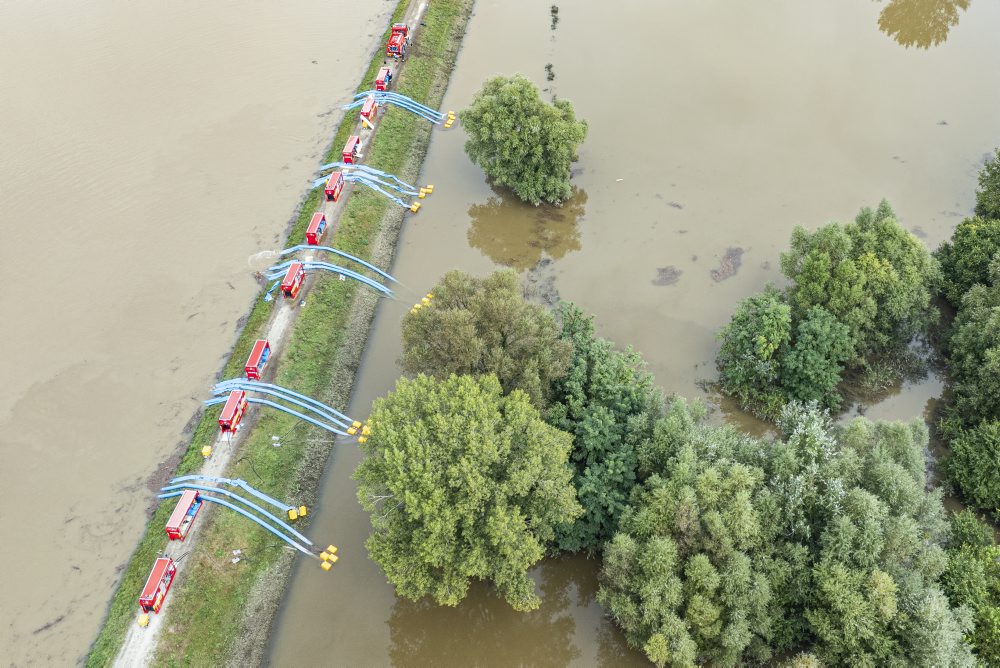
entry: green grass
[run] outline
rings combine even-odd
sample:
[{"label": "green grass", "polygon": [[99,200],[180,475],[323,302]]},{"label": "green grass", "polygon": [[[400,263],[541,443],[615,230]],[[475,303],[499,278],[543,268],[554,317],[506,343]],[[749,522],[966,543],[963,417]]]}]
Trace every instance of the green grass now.
[{"label": "green grass", "polygon": [[[206,665],[224,663],[228,649],[240,630],[243,609],[258,578],[279,561],[281,543],[270,534],[233,513],[213,513],[205,517],[197,547],[184,559],[185,580],[171,592],[156,663]],[[350,315],[357,284],[319,276],[309,291],[276,371],[277,383],[314,396],[323,396],[330,386]],[[263,412],[230,467],[229,475],[245,479],[269,494],[294,501],[308,438],[328,438],[328,434],[281,413]],[[470,0],[438,0],[429,4],[418,39],[397,84],[397,91],[430,104],[440,101],[428,98],[436,78],[449,73],[455,54],[448,48],[461,38],[460,31],[469,10]],[[89,654],[87,666],[103,666],[112,663],[137,612],[136,598],[152,562],[166,544],[163,527],[173,503],[163,504],[156,510],[127,567],[109,608],[107,619]],[[427,133],[420,134],[422,119],[392,107],[383,115],[378,133],[367,150],[367,164],[395,173],[411,158],[426,151]],[[352,192],[342,214],[332,245],[367,260],[390,202],[372,193],[358,189]],[[224,378],[238,376],[254,340],[260,337],[271,315],[271,305],[257,298],[225,369]],[[176,474],[195,472],[202,464],[201,447],[215,441],[217,409],[206,411],[196,427]],[[321,190],[313,190],[302,200],[286,246],[298,244],[310,217],[321,203]],[[323,161],[335,160],[356,122],[355,114],[348,115],[340,125]],[[374,56],[358,90],[368,89],[383,61],[380,50]],[[405,0],[397,6],[391,21],[400,21],[408,8]],[[237,565],[230,564],[230,550],[243,549],[244,559]],[[281,448],[272,447],[271,435],[286,435]]]}]

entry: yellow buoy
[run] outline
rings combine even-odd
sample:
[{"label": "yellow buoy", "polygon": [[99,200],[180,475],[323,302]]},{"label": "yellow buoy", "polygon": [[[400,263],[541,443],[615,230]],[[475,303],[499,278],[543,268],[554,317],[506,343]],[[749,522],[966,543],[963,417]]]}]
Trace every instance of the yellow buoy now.
[{"label": "yellow buoy", "polygon": [[319,554],[320,559],[324,561],[328,560],[331,556],[328,552],[324,551]]},{"label": "yellow buoy", "polygon": [[210,456],[212,452],[212,446],[207,445],[202,448],[201,452],[202,456],[206,458],[210,457]]},{"label": "yellow buoy", "polygon": [[416,213],[419,209],[421,205],[419,202],[414,202],[411,206],[410,208],[411,212]]},{"label": "yellow buoy", "polygon": [[332,544],[327,546],[326,551],[332,555],[337,553],[338,552],[338,548]]},{"label": "yellow buoy", "polygon": [[359,421],[356,421],[356,420],[352,422],[351,426],[356,428],[360,428],[362,425],[363,424]]},{"label": "yellow buoy", "polygon": [[299,517],[306,517],[308,511],[307,506],[303,505],[298,508],[298,511]]},{"label": "yellow buoy", "polygon": [[426,297],[430,299],[433,299],[434,296],[433,293],[427,293]]},{"label": "yellow buoy", "polygon": [[290,521],[294,521],[298,518],[298,514],[296,510],[294,509],[288,509],[287,514],[288,518]]},{"label": "yellow buoy", "polygon": [[421,191],[418,195],[418,199],[423,199],[426,197],[426,193],[422,192]]},{"label": "yellow buoy", "polygon": [[320,564],[321,569],[325,571],[329,571],[332,567],[331,563],[327,561],[322,561]]},{"label": "yellow buoy", "polygon": [[358,439],[358,443],[364,443],[368,440],[367,437],[363,436],[359,436]]},{"label": "yellow buoy", "polygon": [[361,431],[362,435],[368,435],[371,433],[371,429],[369,425],[367,425],[367,424],[363,426]]},{"label": "yellow buoy", "polygon": [[336,563],[339,559],[340,558],[336,555],[331,555],[331,556],[328,562],[325,563]]},{"label": "yellow buoy", "polygon": [[425,186],[425,188],[428,193],[433,193],[434,189],[434,185],[433,184],[429,184]]},{"label": "yellow buoy", "polygon": [[350,435],[355,435],[357,432],[357,428],[356,428],[352,426],[347,429],[347,433]]}]

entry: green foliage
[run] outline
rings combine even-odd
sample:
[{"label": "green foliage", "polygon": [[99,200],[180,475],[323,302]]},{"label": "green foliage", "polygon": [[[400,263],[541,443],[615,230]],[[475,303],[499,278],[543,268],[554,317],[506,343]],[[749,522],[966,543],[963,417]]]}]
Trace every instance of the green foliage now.
[{"label": "green foliage", "polygon": [[587,131],[586,121],[577,121],[570,101],[557,99],[551,106],[543,102],[536,86],[522,74],[511,77],[498,76],[487,81],[475,97],[471,106],[460,112],[459,118],[469,137],[464,149],[470,158],[479,165],[496,185],[510,187],[522,200],[536,205],[543,201],[557,204],[571,195],[570,169],[578,145],[584,141]]},{"label": "green foliage", "polygon": [[559,532],[559,547],[568,551],[591,550],[598,547],[615,532],[620,515],[637,480],[638,452],[651,437],[655,421],[662,411],[663,397],[638,354],[630,350],[618,352],[610,341],[595,336],[592,319],[570,302],[561,304],[562,338],[573,345],[573,358],[568,375],[554,383],[553,403],[548,412],[547,422],[574,435],[574,445],[571,459],[575,465],[574,482],[584,513],[576,522]]},{"label": "green foliage", "polygon": [[978,177],[979,187],[976,193],[976,214],[981,217],[995,220],[1000,219],[1000,147],[992,158],[987,160]]},{"label": "green foliage", "polygon": [[914,335],[925,332],[938,314],[931,304],[931,298],[939,280],[940,268],[919,240],[897,223],[891,207],[883,200],[877,209],[863,208],[853,223],[845,225],[831,223],[811,234],[799,226],[793,232],[790,251],[782,254],[781,265],[784,273],[793,283],[789,290],[789,297],[796,319],[802,318],[812,306],[821,306],[850,328],[859,354],[865,357],[894,349],[906,344]]},{"label": "green foliage", "polygon": [[792,665],[971,665],[971,654],[962,636],[972,627],[966,608],[951,608],[938,583],[948,563],[942,546],[948,534],[940,494],[926,492],[924,451],[928,433],[923,423],[874,423],[861,418],[836,429],[816,405],[788,404],[778,420],[785,438],[765,444],[728,428],[705,425],[682,401],[673,401],[639,458],[647,481],[636,487],[615,535],[607,545],[599,599],[623,628],[630,644],[643,649],[656,665],[737,665],[805,651]]},{"label": "green foliage", "polygon": [[952,538],[948,555],[948,567],[942,579],[945,590],[954,606],[965,606],[974,612],[975,628],[967,637],[981,663],[987,665],[1000,665],[1000,548],[995,544],[992,528],[981,522],[972,512],[964,511],[953,517]]},{"label": "green foliage", "polygon": [[789,396],[800,401],[816,401],[831,409],[839,409],[842,399],[836,391],[846,362],[851,359],[855,346],[848,326],[839,321],[822,307],[814,306],[807,311],[804,318],[797,325],[794,345],[782,359],[781,381]]},{"label": "green foliage", "polygon": [[960,432],[950,443],[950,455],[947,461],[947,468],[951,479],[957,486],[968,503],[980,508],[997,509],[1000,505],[1000,425],[1000,421],[989,421]]},{"label": "green foliage", "polygon": [[991,281],[989,268],[991,261],[1000,251],[1000,214],[997,219],[987,220],[977,217],[965,219],[955,228],[951,240],[942,244],[935,253],[940,263],[942,272],[942,289],[946,298],[954,307],[960,307],[963,296],[976,284],[987,284]]},{"label": "green foliage", "polygon": [[359,483],[358,499],[371,516],[374,532],[366,543],[371,558],[381,567],[399,595],[414,600],[430,594],[438,603],[455,606],[463,599],[473,578],[492,582],[499,592],[517,611],[538,608],[539,602],[527,570],[540,560],[558,525],[573,521],[582,512],[571,483],[572,469],[567,464],[572,437],[544,423],[524,392],[515,391],[505,396],[495,376],[453,376],[441,381],[421,375],[412,380],[400,379],[394,392],[375,402],[370,422],[371,435],[362,447],[367,455],[353,475]]},{"label": "green foliage", "polygon": [[792,325],[791,310],[777,290],[770,287],[762,293],[746,299],[739,304],[729,324],[720,331],[719,338],[722,343],[717,362],[720,370],[720,380],[723,391],[736,397],[744,407],[765,418],[774,418],[788,399],[780,384],[781,362],[780,353],[790,343]]},{"label": "green foliage", "polygon": [[559,328],[552,314],[541,306],[529,303],[523,297],[517,274],[511,270],[500,271],[481,279],[456,270],[448,273],[434,289],[432,304],[404,317],[402,327],[403,347],[402,366],[410,374],[424,373],[444,379],[452,374],[495,374],[506,393],[519,389],[527,393],[536,407],[542,408],[546,405],[552,382],[566,374],[572,354],[571,342],[559,339]]},{"label": "green foliage", "polygon": [[975,285],[963,298],[961,308],[954,322],[952,334],[948,343],[948,360],[952,381],[952,401],[949,412],[959,419],[964,426],[974,425],[983,420],[1000,420],[1000,282],[992,286]]}]

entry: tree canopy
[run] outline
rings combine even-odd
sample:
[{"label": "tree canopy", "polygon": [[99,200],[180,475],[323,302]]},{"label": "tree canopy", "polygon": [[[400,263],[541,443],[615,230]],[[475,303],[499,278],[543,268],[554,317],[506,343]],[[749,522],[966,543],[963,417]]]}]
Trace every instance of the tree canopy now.
[{"label": "tree canopy", "polygon": [[996,148],[994,155],[986,160],[983,169],[979,172],[978,181],[979,187],[976,193],[976,214],[981,217],[995,220],[1000,219],[1000,148]]},{"label": "tree canopy", "polygon": [[527,302],[523,297],[517,274],[511,270],[499,271],[483,279],[456,270],[447,273],[434,289],[431,305],[404,316],[402,328],[403,349],[402,366],[410,374],[422,373],[444,378],[452,374],[495,374],[507,394],[517,388],[527,393],[535,407],[541,408],[546,405],[553,381],[565,375],[572,355],[572,343],[559,338],[559,328],[552,314],[541,306]]},{"label": "tree canopy", "polygon": [[651,437],[655,423],[662,411],[663,397],[638,354],[630,350],[616,351],[610,341],[595,336],[593,320],[572,303],[563,303],[561,307],[562,339],[572,343],[574,351],[569,373],[554,383],[553,402],[548,411],[547,421],[554,426],[573,435],[574,443],[571,460],[575,467],[574,481],[584,513],[577,521],[559,532],[560,549],[571,551],[598,549],[616,530],[619,517],[637,480],[638,452]]},{"label": "tree canopy", "polygon": [[1000,546],[996,545],[992,528],[984,524],[972,512],[964,511],[953,516],[948,566],[943,578],[945,590],[954,604],[968,606],[975,614],[975,629],[967,635],[967,639],[983,665],[1000,665]]},{"label": "tree canopy", "polygon": [[826,665],[973,665],[963,634],[972,627],[967,608],[951,608],[939,585],[947,563],[943,547],[948,529],[939,493],[925,491],[924,454],[928,433],[923,423],[874,423],[862,418],[836,429],[815,405],[788,404],[778,421],[785,438],[765,444],[727,427],[710,426],[700,421],[683,401],[673,401],[641,459],[648,479],[634,490],[614,538],[607,544],[599,598],[636,648],[642,648],[656,665],[757,663],[805,649],[798,665],[813,665],[816,657]]},{"label": "tree canopy", "polygon": [[942,289],[946,298],[954,307],[960,307],[963,296],[976,284],[988,284],[990,280],[989,264],[1000,252],[1000,212],[997,219],[989,220],[978,217],[963,220],[955,229],[950,240],[943,243],[934,254],[940,262],[942,273]]},{"label": "tree canopy", "polygon": [[567,463],[572,437],[544,423],[524,392],[516,390],[505,396],[495,376],[452,376],[442,381],[422,375],[412,379],[399,379],[395,391],[375,402],[369,423],[372,434],[361,447],[367,455],[354,473],[362,506],[371,514],[373,532],[366,543],[370,556],[381,567],[399,595],[414,600],[430,594],[439,604],[456,605],[465,597],[472,579],[489,581],[516,610],[531,610],[540,604],[527,571],[542,558],[547,543],[554,539],[557,526],[574,521],[581,513],[571,481],[573,474]]},{"label": "tree canopy", "polygon": [[545,202],[557,204],[571,196],[571,162],[575,159],[577,147],[586,138],[587,126],[585,121],[577,120],[571,102],[559,99],[550,105],[543,101],[536,86],[522,74],[509,77],[498,76],[487,81],[475,97],[470,107],[460,112],[459,117],[469,137],[465,145],[466,154],[484,170],[494,184],[511,188],[522,200],[534,204]]}]

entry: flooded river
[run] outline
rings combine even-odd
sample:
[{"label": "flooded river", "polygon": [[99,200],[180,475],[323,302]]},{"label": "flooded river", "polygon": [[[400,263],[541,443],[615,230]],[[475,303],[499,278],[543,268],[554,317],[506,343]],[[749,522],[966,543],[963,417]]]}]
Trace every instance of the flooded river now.
[{"label": "flooded river", "polygon": [[[421,182],[435,182],[436,192],[404,231],[393,273],[420,291],[453,267],[483,273],[502,265],[517,268],[541,297],[571,299],[596,315],[601,334],[639,349],[667,391],[703,397],[702,382],[714,378],[715,333],[727,320],[737,301],[780,279],[778,260],[793,227],[853,218],[859,208],[888,197],[905,225],[934,248],[971,209],[976,175],[986,152],[1000,142],[1000,68],[985,66],[1000,61],[1000,3],[984,0],[813,1],[785,0],[752,3],[623,1],[610,3],[554,0],[559,8],[527,0],[479,0],[444,107],[459,110],[490,75],[524,72],[553,94],[568,98],[591,126],[576,168],[577,195],[562,210],[524,207],[491,190],[464,155],[461,131],[435,134]],[[335,538],[343,556],[333,577],[303,562],[294,576],[271,648],[273,665],[626,665],[644,661],[627,647],[594,601],[595,564],[580,558],[546,561],[534,573],[545,603],[535,614],[519,615],[481,586],[455,609],[398,600],[362,546],[370,528],[349,476],[360,459],[357,450],[343,449],[332,458],[312,532]],[[408,305],[385,302],[378,315],[349,413],[367,415],[373,399],[392,387],[398,374],[399,322]],[[920,417],[940,392],[941,380],[933,374],[898,387],[883,403],[851,409],[889,420]],[[753,427],[739,412],[724,408],[715,415]]]},{"label": "flooded river", "polygon": [[183,428],[204,397],[257,288],[247,269],[247,255],[278,243],[291,211],[337,121],[336,106],[354,87],[395,3],[385,0],[366,3],[364,13],[350,0],[308,0],[297,3],[69,0],[6,0],[0,4],[0,256],[6,279],[0,298],[3,351],[0,391],[0,535],[0,665],[72,665],[83,655],[97,631],[119,571],[140,537],[152,493],[144,482],[184,439]]}]

